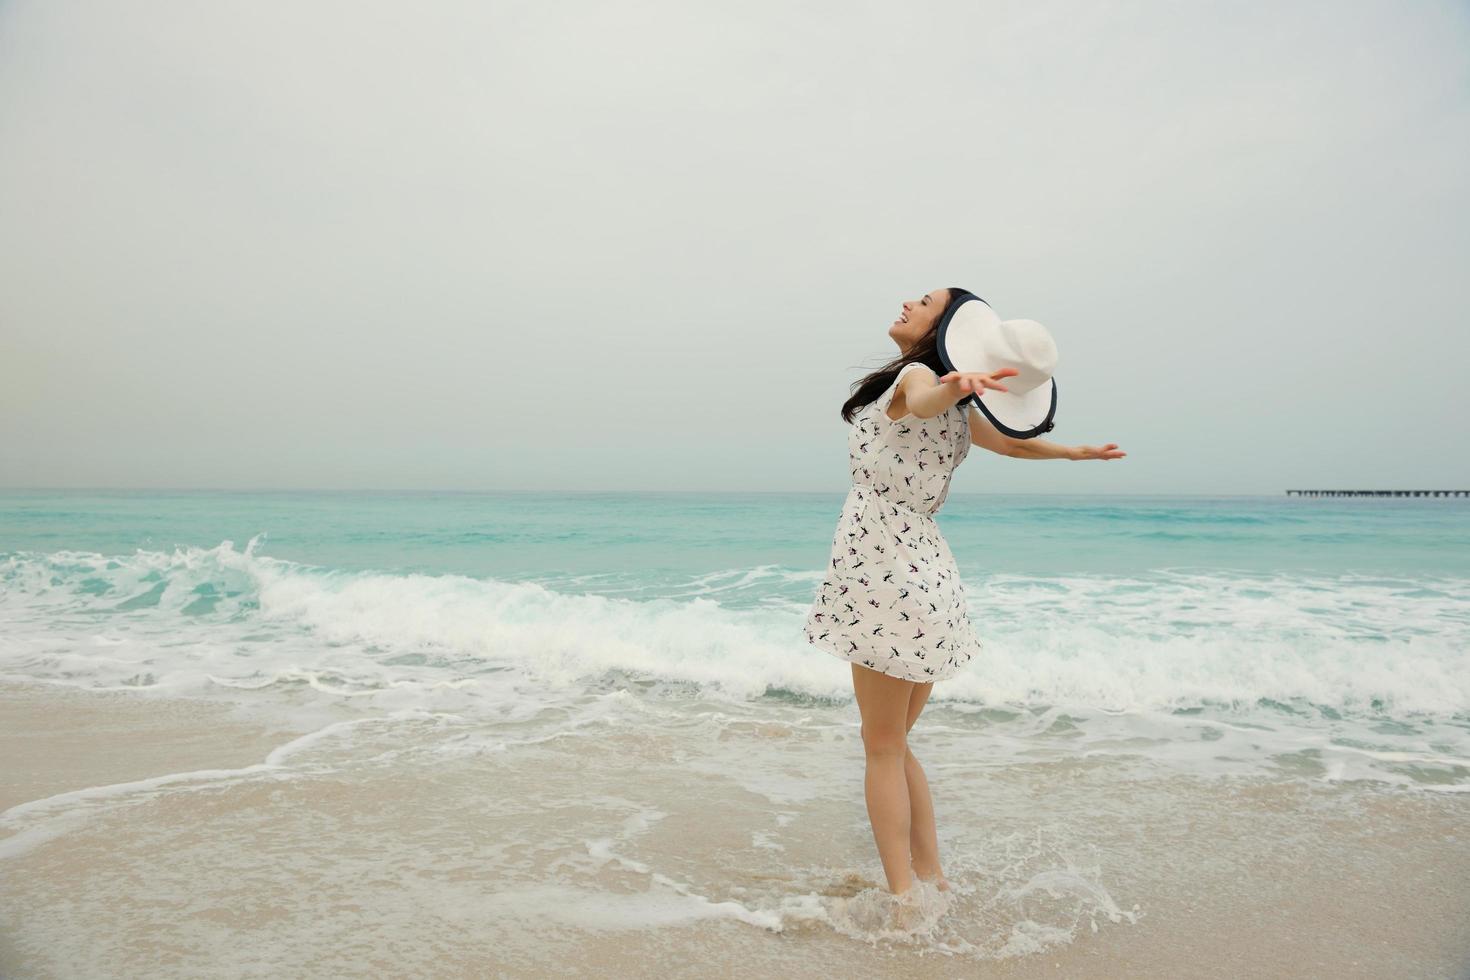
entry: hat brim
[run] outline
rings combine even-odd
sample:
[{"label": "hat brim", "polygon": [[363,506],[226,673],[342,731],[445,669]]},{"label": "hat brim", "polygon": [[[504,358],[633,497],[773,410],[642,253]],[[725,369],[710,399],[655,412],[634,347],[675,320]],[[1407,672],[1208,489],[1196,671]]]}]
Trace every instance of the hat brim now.
[{"label": "hat brim", "polygon": [[[937,353],[947,372],[951,371],[988,373],[998,369],[997,365],[985,363],[974,338],[982,331],[994,328],[1001,322],[997,313],[980,297],[968,294],[951,303],[937,326]],[[1022,394],[986,389],[983,395],[971,394],[965,400],[974,405],[1002,434],[1019,439],[1033,438],[1053,428],[1057,397],[1055,379],[1050,379]]]}]

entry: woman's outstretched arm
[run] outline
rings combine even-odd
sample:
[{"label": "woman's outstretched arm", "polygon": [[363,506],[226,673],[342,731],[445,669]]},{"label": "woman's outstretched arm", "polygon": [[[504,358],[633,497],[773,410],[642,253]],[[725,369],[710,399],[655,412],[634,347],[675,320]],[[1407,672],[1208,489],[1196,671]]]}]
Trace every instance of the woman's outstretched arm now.
[{"label": "woman's outstretched arm", "polygon": [[968,414],[971,435],[971,443],[999,454],[1022,459],[1116,459],[1127,455],[1112,443],[1101,446],[1066,446],[1038,438],[1018,439],[1002,434],[975,407],[969,406]]},{"label": "woman's outstretched arm", "polygon": [[1010,457],[1026,459],[1053,459],[1057,458],[1074,460],[1095,459],[1114,459],[1123,457],[1127,454],[1117,448],[1117,444],[1111,443],[1101,446],[1066,446],[1036,438],[1024,440],[1012,440]]}]

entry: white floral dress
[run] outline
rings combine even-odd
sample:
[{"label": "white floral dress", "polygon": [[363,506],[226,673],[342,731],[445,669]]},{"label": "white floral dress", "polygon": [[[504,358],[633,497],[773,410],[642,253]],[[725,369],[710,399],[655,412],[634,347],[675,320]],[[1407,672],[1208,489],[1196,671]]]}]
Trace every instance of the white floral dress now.
[{"label": "white floral dress", "polygon": [[952,554],[934,519],[947,495],[952,473],[969,451],[968,401],[927,420],[908,414],[895,422],[885,414],[901,378],[919,363],[905,365],[891,387],[857,413],[848,431],[852,485],[839,516],[827,570],[803,625],[807,641],[838,657],[902,679],[928,683],[954,676],[981,648],[967,615],[966,595]]}]

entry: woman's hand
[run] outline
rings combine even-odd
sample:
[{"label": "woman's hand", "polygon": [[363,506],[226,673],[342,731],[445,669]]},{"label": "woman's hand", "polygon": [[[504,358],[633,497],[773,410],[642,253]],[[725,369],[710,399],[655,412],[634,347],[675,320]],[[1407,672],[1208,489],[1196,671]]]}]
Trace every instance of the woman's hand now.
[{"label": "woman's hand", "polygon": [[1020,372],[1014,368],[1005,368],[989,373],[952,371],[938,378],[938,383],[943,384],[956,380],[963,397],[972,393],[980,397],[985,389],[1008,391],[1006,387],[998,382],[999,378],[1014,376]]},{"label": "woman's hand", "polygon": [[1105,460],[1123,458],[1127,454],[1117,448],[1117,444],[1111,443],[1101,446],[1072,446],[1068,458],[1074,460],[1100,459]]}]

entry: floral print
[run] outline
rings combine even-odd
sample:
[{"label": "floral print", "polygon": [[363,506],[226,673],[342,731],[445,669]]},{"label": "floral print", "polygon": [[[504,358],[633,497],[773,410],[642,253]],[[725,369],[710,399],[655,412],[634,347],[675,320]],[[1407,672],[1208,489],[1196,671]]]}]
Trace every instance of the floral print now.
[{"label": "floral print", "polygon": [[885,414],[902,376],[920,364],[906,364],[887,391],[857,413],[848,431],[852,485],[839,516],[828,567],[805,620],[804,631],[809,642],[838,657],[908,681],[928,682],[952,677],[981,649],[968,618],[965,593],[954,559],[934,519],[947,495],[952,474],[970,448],[966,401],[926,420],[908,414],[895,422]]}]

